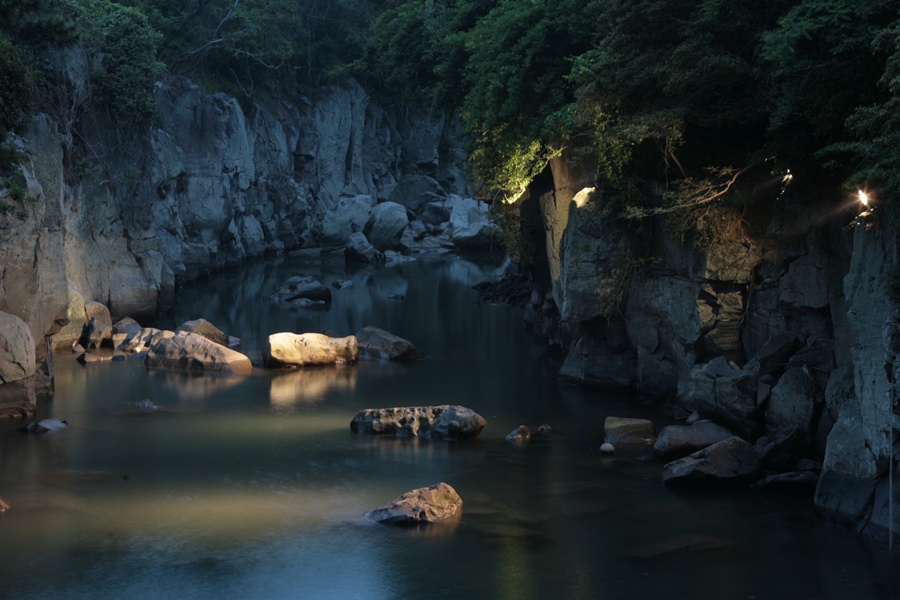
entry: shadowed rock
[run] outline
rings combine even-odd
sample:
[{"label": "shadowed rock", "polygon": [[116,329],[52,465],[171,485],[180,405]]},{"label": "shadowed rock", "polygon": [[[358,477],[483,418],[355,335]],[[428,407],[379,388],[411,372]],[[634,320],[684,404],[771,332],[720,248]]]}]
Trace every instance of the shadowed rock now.
[{"label": "shadowed rock", "polygon": [[304,306],[313,303],[328,303],[332,300],[331,290],[313,277],[307,276],[293,276],[286,281],[270,295],[270,301],[289,305]]},{"label": "shadowed rock", "polygon": [[356,338],[352,336],[338,338],[316,333],[293,334],[288,331],[270,335],[262,350],[264,365],[268,367],[295,367],[313,365],[342,364],[356,362],[359,356],[359,351]]},{"label": "shadowed rock", "polygon": [[183,331],[198,334],[211,341],[218,344],[229,347],[233,347],[239,344],[240,340],[230,336],[217,328],[210,322],[202,318],[190,320],[177,327],[176,331]]},{"label": "shadowed rock", "polygon": [[379,409],[367,409],[359,412],[352,420],[350,425],[352,432],[361,433],[395,435],[409,437],[419,437],[429,439],[467,439],[477,437],[486,424],[485,419],[470,409],[460,406],[442,405],[438,406],[385,408]]},{"label": "shadowed rock", "polygon": [[698,421],[691,425],[671,425],[663,428],[654,445],[654,453],[659,459],[669,461],[686,456],[720,441],[727,439],[733,435],[730,431],[710,421]]},{"label": "shadowed rock", "polygon": [[372,511],[366,513],[366,517],[385,524],[410,525],[437,523],[459,518],[462,513],[463,501],[454,488],[442,482],[431,486],[420,488],[408,492]]},{"label": "shadowed rock", "polygon": [[662,479],[664,483],[678,484],[715,485],[741,485],[750,483],[755,479],[760,469],[760,463],[752,445],[738,436],[733,436],[683,458],[669,463],[663,468]]},{"label": "shadowed rock", "polygon": [[27,325],[20,317],[0,311],[0,384],[7,383],[31,377],[34,373],[36,368],[35,345],[33,337]]},{"label": "shadowed rock", "polygon": [[360,354],[365,357],[388,360],[415,360],[425,357],[424,353],[409,341],[379,328],[372,326],[366,326],[356,334]]}]

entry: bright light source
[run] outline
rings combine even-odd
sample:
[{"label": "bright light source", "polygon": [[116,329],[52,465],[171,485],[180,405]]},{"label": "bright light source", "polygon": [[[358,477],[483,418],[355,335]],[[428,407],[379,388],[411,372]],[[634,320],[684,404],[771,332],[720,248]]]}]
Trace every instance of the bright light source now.
[{"label": "bright light source", "polygon": [[867,193],[861,190],[858,190],[858,198],[860,202],[861,202],[863,206],[868,207],[869,203],[869,198]]}]

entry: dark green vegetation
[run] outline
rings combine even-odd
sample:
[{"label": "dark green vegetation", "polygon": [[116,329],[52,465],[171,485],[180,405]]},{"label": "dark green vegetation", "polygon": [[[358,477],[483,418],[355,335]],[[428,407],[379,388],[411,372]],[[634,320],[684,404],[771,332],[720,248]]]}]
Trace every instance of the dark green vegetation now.
[{"label": "dark green vegetation", "polygon": [[[799,186],[825,181],[879,189],[885,198],[900,187],[900,10],[895,0],[774,0],[762,3],[739,0],[254,0],[0,0],[0,134],[21,127],[35,110],[56,106],[64,121],[76,123],[85,104],[107,111],[130,128],[151,125],[154,119],[153,82],[166,74],[187,75],[209,90],[224,90],[247,100],[312,93],[318,86],[353,74],[374,93],[430,102],[435,109],[458,111],[470,132],[473,173],[495,196],[514,197],[560,152],[593,166],[613,208],[635,217],[693,207],[683,222],[696,223],[698,218],[718,219],[710,207],[747,201],[749,189],[778,189],[789,168]],[[45,54],[79,41],[90,57],[90,90],[75,90]],[[647,181],[663,184],[662,199],[646,192]]]}]

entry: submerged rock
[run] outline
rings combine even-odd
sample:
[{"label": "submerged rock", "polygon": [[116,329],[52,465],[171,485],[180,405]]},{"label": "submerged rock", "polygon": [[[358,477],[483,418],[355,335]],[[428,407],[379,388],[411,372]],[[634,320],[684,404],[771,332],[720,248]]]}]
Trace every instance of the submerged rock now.
[{"label": "submerged rock", "polygon": [[339,364],[357,362],[359,355],[359,347],[355,336],[339,337],[331,337],[323,334],[315,333],[296,334],[288,332],[283,332],[270,335],[262,350],[264,365],[268,367],[295,367],[313,365]]},{"label": "submerged rock", "polygon": [[614,444],[653,444],[656,440],[656,431],[652,421],[646,419],[628,418],[610,416],[605,419],[604,423],[605,441]]},{"label": "submerged rock", "polygon": [[366,517],[381,523],[401,525],[414,525],[444,522],[461,516],[464,502],[454,488],[443,482],[431,486],[416,489],[406,493],[376,509],[366,513]]},{"label": "submerged rock", "polygon": [[366,326],[356,334],[359,350],[362,356],[379,359],[400,361],[407,360],[415,360],[425,357],[424,353],[409,341],[379,328],[372,326]]},{"label": "submerged rock", "polygon": [[70,426],[67,420],[49,419],[43,419],[39,421],[30,423],[19,429],[28,433],[50,433],[59,431],[67,428]]},{"label": "submerged rock", "polygon": [[767,491],[792,492],[804,493],[812,496],[818,483],[819,477],[816,473],[808,471],[795,471],[778,474],[768,476],[761,479],[755,484],[755,488]]},{"label": "submerged rock", "polygon": [[211,341],[200,335],[182,331],[166,336],[156,337],[145,359],[145,366],[152,367],[207,372],[230,373],[245,373],[251,371],[253,367],[249,358],[243,354]]},{"label": "submerged rock", "polygon": [[350,426],[352,431],[356,433],[384,434],[431,439],[467,439],[477,437],[486,424],[485,419],[470,409],[461,406],[441,405],[439,406],[401,407],[362,410],[352,420]]}]

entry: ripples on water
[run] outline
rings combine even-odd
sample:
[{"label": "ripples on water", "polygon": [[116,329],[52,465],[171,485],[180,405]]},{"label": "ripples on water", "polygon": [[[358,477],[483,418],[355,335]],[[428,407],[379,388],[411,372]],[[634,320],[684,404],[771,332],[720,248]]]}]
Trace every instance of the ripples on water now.
[{"label": "ripples on water", "polygon": [[[660,485],[661,466],[640,453],[604,457],[597,452],[606,415],[646,416],[666,425],[662,410],[627,398],[558,387],[554,379],[558,365],[524,332],[518,308],[479,305],[469,285],[498,275],[501,267],[490,262],[447,258],[352,272],[273,261],[223,273],[181,290],[174,310],[158,324],[167,328],[201,316],[244,341],[242,348],[256,363],[266,336],[277,331],[351,333],[372,324],[414,341],[429,356],[414,364],[373,363],[285,372],[257,370],[246,378],[204,377],[148,371],[133,362],[80,366],[65,352],[56,356],[56,397],[39,407],[39,417],[67,418],[74,427],[54,435],[30,436],[16,432],[14,423],[0,424],[0,492],[14,507],[0,522],[0,598],[535,598],[892,598],[897,585],[898,562],[879,547],[816,518],[806,500],[767,497],[748,491],[674,495]],[[464,443],[434,443],[355,436],[348,425],[355,412],[367,407],[460,403],[480,412],[489,422],[479,439]],[[396,529],[368,523],[360,515],[407,490],[441,481],[451,483],[466,501],[463,520],[456,528]],[[352,287],[336,291],[330,309],[287,310],[263,298],[291,274],[313,274],[326,283],[350,278]],[[551,438],[519,449],[502,440],[518,424],[554,426]],[[162,408],[153,415],[134,415],[127,406],[147,397]]]}]

